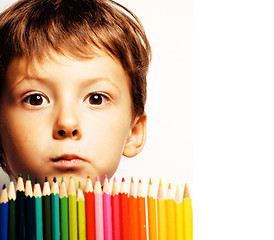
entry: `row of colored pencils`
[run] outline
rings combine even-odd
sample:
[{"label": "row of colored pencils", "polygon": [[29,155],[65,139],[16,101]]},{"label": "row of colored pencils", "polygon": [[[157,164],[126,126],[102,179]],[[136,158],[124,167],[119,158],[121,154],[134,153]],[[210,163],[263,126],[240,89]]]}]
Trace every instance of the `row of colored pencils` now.
[{"label": "row of colored pencils", "polygon": [[46,177],[42,189],[36,176],[34,189],[28,175],[25,184],[21,175],[17,179],[16,190],[13,180],[11,179],[8,191],[4,184],[0,196],[0,240],[13,239],[42,239],[49,240],[62,239],[78,240],[86,239],[107,240],[143,240],[147,239],[154,240],[193,240],[192,213],[192,208],[191,201],[187,184],[185,186],[183,197],[181,197],[178,184],[174,195],[170,183],[166,195],[160,179],[157,196],[155,196],[151,179],[148,187],[147,196],[145,196],[144,187],[140,179],[137,186],[134,182],[132,177],[131,179],[130,188],[128,192],[124,177],[122,181],[119,189],[117,179],[114,177],[111,192],[109,180],[106,175],[102,186],[98,176],[93,186],[91,179],[87,177],[85,190],[83,192],[80,181],[76,191],[74,179],[71,177],[67,188],[63,178],[59,186],[55,177],[51,185]]}]

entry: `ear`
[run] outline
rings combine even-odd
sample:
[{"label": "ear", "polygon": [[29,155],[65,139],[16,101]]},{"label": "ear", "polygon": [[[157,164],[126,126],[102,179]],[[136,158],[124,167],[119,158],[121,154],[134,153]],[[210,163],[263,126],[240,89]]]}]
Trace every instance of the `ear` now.
[{"label": "ear", "polygon": [[138,116],[134,121],[129,132],[129,135],[127,139],[126,143],[124,147],[123,154],[126,157],[133,157],[140,153],[144,146],[146,138],[146,128],[147,116],[145,112],[142,116]]}]

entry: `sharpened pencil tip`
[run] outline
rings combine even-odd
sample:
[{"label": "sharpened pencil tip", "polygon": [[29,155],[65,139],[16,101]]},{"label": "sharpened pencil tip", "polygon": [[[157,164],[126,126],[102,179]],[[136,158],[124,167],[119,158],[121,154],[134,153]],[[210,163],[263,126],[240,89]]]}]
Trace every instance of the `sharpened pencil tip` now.
[{"label": "sharpened pencil tip", "polygon": [[152,185],[152,182],[150,177],[149,181],[149,185]]},{"label": "sharpened pencil tip", "polygon": [[27,180],[30,180],[30,177],[28,172],[27,176]]},{"label": "sharpened pencil tip", "polygon": [[58,182],[57,181],[56,177],[54,177],[53,180],[54,183]]},{"label": "sharpened pencil tip", "polygon": [[190,195],[187,183],[185,183],[184,193],[183,198],[190,198]]},{"label": "sharpened pencil tip", "polygon": [[19,177],[22,177],[22,175],[23,174],[19,173]]},{"label": "sharpened pencil tip", "polygon": [[113,182],[117,182],[116,177],[114,175]]},{"label": "sharpened pencil tip", "polygon": [[132,176],[131,179],[131,183],[134,183],[133,178]]},{"label": "sharpened pencil tip", "polygon": [[35,179],[35,184],[38,184],[39,182],[37,173]]},{"label": "sharpened pencil tip", "polygon": [[81,188],[81,182],[79,180],[78,187],[80,190]]},{"label": "sharpened pencil tip", "polygon": [[162,183],[161,178],[159,182],[159,187],[162,187]]},{"label": "sharpened pencil tip", "polygon": [[14,179],[10,178],[10,182],[13,182],[13,180]]},{"label": "sharpened pencil tip", "polygon": [[62,175],[62,179],[61,182],[64,182],[64,177]]},{"label": "sharpened pencil tip", "polygon": [[169,183],[168,188],[169,189],[171,189],[171,183]]},{"label": "sharpened pencil tip", "polygon": [[45,182],[48,182],[48,179],[46,175],[45,180]]},{"label": "sharpened pencil tip", "polygon": [[125,182],[125,178],[123,176],[122,181],[123,182]]},{"label": "sharpened pencil tip", "polygon": [[141,179],[140,178],[139,183],[142,183]]},{"label": "sharpened pencil tip", "polygon": [[107,179],[108,178],[107,175],[106,173],[104,178]]},{"label": "sharpened pencil tip", "polygon": [[96,181],[100,181],[99,176],[96,176]]},{"label": "sharpened pencil tip", "polygon": [[2,189],[2,190],[6,189],[6,185],[4,183]]}]

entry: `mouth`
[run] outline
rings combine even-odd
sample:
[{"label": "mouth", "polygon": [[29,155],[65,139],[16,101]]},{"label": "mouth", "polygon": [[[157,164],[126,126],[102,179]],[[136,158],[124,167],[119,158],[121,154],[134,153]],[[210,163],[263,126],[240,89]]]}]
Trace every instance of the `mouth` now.
[{"label": "mouth", "polygon": [[78,169],[84,166],[82,165],[85,164],[86,160],[82,158],[77,155],[73,154],[64,154],[59,156],[55,158],[53,158],[51,159],[53,163],[54,163],[56,167],[62,170],[74,169]]}]

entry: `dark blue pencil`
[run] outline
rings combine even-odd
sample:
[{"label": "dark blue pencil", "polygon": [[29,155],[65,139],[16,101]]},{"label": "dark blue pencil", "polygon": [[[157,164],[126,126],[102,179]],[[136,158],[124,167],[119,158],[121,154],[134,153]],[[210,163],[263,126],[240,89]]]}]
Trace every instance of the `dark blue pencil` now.
[{"label": "dark blue pencil", "polygon": [[8,234],[8,198],[6,186],[4,183],[2,190],[0,198],[0,239],[3,240],[7,240]]}]

